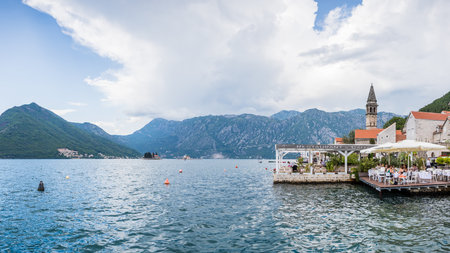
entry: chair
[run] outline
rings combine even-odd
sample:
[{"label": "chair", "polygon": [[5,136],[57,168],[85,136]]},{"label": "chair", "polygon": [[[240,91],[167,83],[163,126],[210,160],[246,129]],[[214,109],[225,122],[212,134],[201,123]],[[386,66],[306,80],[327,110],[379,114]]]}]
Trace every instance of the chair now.
[{"label": "chair", "polygon": [[408,179],[407,183],[417,183],[418,179],[418,172],[413,172],[409,171],[408,174]]},{"label": "chair", "polygon": [[384,184],[386,184],[386,180],[387,181],[390,180],[388,181],[392,180],[392,174],[390,172],[386,172],[385,175],[384,180]]},{"label": "chair", "polygon": [[435,181],[442,180],[442,169],[435,169],[433,172],[433,178]]},{"label": "chair", "polygon": [[443,170],[442,174],[443,180],[448,181],[449,181],[450,174],[450,170]]},{"label": "chair", "polygon": [[425,172],[426,171],[422,172],[419,172],[419,178],[420,182],[425,182],[425,180],[429,180],[430,184],[432,181],[432,174],[429,172]]},{"label": "chair", "polygon": [[398,172],[394,172],[393,175],[393,179],[395,185],[395,183],[399,184],[399,173]]},{"label": "chair", "polygon": [[376,180],[377,170],[375,169],[371,169],[368,171],[369,179],[374,180]]},{"label": "chair", "polygon": [[385,169],[386,168],[382,167],[378,170],[378,172],[377,176],[378,182],[380,182],[384,181],[385,177]]},{"label": "chair", "polygon": [[404,172],[400,175],[399,176],[400,182],[398,183],[403,184],[407,184],[408,182],[408,173],[406,172]]}]

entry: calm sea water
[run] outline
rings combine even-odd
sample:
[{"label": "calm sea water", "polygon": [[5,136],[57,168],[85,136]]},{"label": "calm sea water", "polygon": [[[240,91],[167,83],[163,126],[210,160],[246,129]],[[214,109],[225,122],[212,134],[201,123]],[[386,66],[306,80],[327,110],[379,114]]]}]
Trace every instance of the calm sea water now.
[{"label": "calm sea water", "polygon": [[[44,252],[52,251],[157,252],[312,252],[322,251],[391,252],[450,252],[450,197],[411,197],[393,195],[380,200],[375,192],[363,186],[347,184],[331,185],[273,185],[271,171],[273,164],[259,163],[255,160],[167,160],[155,161],[133,160],[0,160],[0,251],[25,252],[33,251]],[[36,190],[40,180],[44,181],[46,189],[44,194]],[[167,177],[170,182],[169,186],[162,184]]]}]

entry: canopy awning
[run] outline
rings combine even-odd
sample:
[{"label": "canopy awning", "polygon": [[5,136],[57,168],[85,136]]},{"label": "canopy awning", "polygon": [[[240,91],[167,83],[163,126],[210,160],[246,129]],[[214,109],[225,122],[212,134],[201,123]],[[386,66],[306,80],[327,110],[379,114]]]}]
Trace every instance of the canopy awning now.
[{"label": "canopy awning", "polygon": [[435,144],[426,142],[421,142],[413,140],[406,140],[396,143],[387,143],[378,145],[378,146],[367,149],[361,150],[361,153],[375,153],[386,152],[388,153],[393,152],[405,152],[424,151],[443,150],[447,150],[447,147],[440,145]]}]

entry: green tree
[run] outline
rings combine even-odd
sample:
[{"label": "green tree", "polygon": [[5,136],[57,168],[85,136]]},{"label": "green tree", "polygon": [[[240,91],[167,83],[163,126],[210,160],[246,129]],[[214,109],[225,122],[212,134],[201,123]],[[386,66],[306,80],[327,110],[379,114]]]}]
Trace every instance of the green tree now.
[{"label": "green tree", "polygon": [[354,144],[355,142],[355,130],[351,130],[348,135],[343,137],[343,142],[346,144]]},{"label": "green tree", "polygon": [[443,96],[442,97],[435,100],[431,103],[425,106],[418,111],[427,112],[432,112],[439,113],[444,110],[446,111],[450,111],[450,91]]},{"label": "green tree", "polygon": [[395,116],[393,117],[383,125],[383,127],[384,129],[388,127],[394,123],[396,123],[396,130],[401,130],[403,129],[406,122],[406,118],[400,117]]}]

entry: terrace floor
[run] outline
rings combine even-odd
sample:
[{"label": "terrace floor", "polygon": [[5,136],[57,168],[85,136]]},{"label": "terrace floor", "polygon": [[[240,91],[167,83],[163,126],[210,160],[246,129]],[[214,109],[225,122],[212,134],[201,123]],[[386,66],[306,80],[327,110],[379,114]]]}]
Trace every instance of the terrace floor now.
[{"label": "terrace floor", "polygon": [[378,191],[386,190],[390,191],[394,189],[398,190],[407,189],[405,190],[420,189],[441,188],[446,188],[450,187],[450,182],[442,181],[423,182],[419,183],[399,184],[398,185],[386,184],[373,180],[368,177],[360,177],[360,180],[364,183],[372,187]]}]

